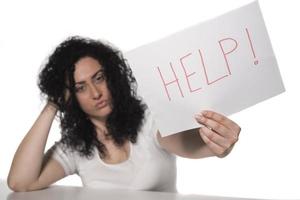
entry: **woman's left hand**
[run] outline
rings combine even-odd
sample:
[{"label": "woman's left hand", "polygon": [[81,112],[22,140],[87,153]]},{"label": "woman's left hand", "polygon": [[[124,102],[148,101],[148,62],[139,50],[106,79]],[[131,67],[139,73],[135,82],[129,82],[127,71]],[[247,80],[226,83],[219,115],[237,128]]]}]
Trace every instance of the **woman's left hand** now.
[{"label": "woman's left hand", "polygon": [[237,124],[228,118],[218,113],[211,111],[202,111],[201,114],[197,114],[195,117],[198,123],[199,123],[205,126],[200,127],[198,131],[202,139],[206,144],[209,149],[218,157],[222,158],[229,154],[232,149],[234,145],[238,140],[241,129]]}]

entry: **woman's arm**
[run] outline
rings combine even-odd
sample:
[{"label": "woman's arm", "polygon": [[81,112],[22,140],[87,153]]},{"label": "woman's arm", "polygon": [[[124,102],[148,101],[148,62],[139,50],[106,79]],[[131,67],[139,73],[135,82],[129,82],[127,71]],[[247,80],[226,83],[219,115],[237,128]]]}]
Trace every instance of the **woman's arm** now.
[{"label": "woman's arm", "polygon": [[64,177],[65,176],[64,171],[62,167],[58,162],[52,159],[47,159],[47,156],[44,156],[44,151],[48,136],[51,126],[56,114],[57,110],[56,106],[51,103],[47,103],[46,105],[33,125],[22,141],[17,150],[14,157],[7,180],[8,185],[12,190],[17,191],[26,191],[40,189],[46,187],[52,183]]},{"label": "woman's arm", "polygon": [[218,113],[211,111],[207,111],[196,117],[197,122],[205,126],[195,129],[193,129],[165,137],[161,137],[160,133],[158,131],[157,137],[160,144],[163,148],[169,152],[183,157],[190,158],[200,158],[212,156],[224,157],[229,154],[238,139],[241,128],[234,122],[228,118]]},{"label": "woman's arm", "polygon": [[201,137],[199,137],[198,129],[193,129],[185,131],[179,133],[164,137],[160,137],[162,136],[158,130],[157,136],[160,146],[164,149],[170,153],[183,157],[193,159],[197,159],[206,157],[215,156],[215,154],[211,151],[209,149],[205,144]]}]

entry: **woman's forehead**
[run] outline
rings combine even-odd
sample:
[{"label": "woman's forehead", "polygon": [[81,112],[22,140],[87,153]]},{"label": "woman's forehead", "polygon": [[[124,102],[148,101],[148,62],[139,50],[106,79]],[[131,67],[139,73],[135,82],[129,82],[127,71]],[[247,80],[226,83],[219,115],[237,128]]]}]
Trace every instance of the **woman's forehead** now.
[{"label": "woman's forehead", "polygon": [[75,63],[75,65],[74,78],[76,82],[83,81],[84,81],[91,78],[96,73],[100,70],[102,70],[102,67],[100,63],[95,59],[91,57],[83,57]]}]

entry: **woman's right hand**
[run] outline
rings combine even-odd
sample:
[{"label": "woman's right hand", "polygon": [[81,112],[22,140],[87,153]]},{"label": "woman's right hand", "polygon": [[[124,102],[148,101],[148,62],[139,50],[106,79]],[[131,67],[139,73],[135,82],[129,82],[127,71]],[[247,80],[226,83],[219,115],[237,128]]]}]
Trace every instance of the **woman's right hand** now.
[{"label": "woman's right hand", "polygon": [[64,99],[60,98],[59,98],[56,100],[53,99],[55,98],[48,97],[48,98],[47,102],[46,107],[48,103],[49,105],[50,106],[51,106],[55,108],[57,109],[55,110],[58,110],[63,107],[65,107],[62,105],[65,105],[68,101],[70,97],[70,92],[68,88],[67,87],[64,91]]}]

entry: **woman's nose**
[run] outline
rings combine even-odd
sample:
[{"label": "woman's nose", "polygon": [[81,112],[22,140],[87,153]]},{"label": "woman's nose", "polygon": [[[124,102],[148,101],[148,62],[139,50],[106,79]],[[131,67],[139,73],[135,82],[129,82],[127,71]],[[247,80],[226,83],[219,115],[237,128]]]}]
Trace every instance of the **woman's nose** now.
[{"label": "woman's nose", "polygon": [[95,99],[99,99],[101,96],[101,92],[100,91],[96,86],[92,84],[91,87],[91,94],[94,100]]}]

